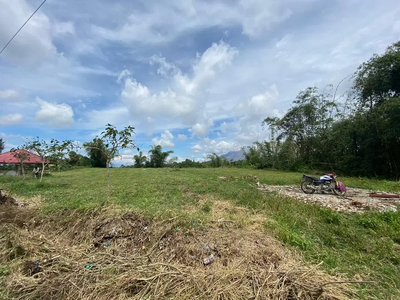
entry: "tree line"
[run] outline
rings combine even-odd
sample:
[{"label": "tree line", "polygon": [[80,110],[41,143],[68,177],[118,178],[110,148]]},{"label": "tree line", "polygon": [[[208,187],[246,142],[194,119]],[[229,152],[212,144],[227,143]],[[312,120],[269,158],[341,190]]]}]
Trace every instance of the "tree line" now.
[{"label": "tree line", "polygon": [[353,84],[344,102],[340,102],[335,99],[336,89],[330,88],[331,92],[321,91],[314,87],[310,87],[300,92],[290,108],[281,118],[266,118],[262,125],[271,131],[271,140],[255,143],[245,151],[246,163],[258,168],[273,168],[287,170],[295,170],[314,169],[339,172],[353,176],[373,176],[398,179],[400,175],[400,41],[387,48],[386,52],[381,55],[374,54],[371,59],[359,66],[353,76]]}]

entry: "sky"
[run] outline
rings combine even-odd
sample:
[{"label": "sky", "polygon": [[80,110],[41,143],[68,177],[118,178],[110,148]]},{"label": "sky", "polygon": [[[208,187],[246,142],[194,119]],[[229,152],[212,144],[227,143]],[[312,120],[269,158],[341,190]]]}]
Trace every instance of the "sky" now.
[{"label": "sky", "polygon": [[[386,47],[400,39],[400,5],[398,0],[213,0],[174,0],[166,1],[48,0],[0,56],[0,137],[6,142],[6,150],[20,146],[30,138],[89,141],[101,133],[108,122],[120,129],[129,125],[135,127],[134,144],[145,152],[155,145],[160,145],[166,150],[173,150],[179,160],[189,159],[202,160],[210,153],[224,154],[269,138],[269,130],[263,130],[261,123],[267,117],[282,116],[300,91],[314,85],[323,91],[329,83],[335,87],[345,78],[339,88],[339,95],[351,88],[351,75],[361,63],[367,60],[375,53],[383,53]],[[0,47],[1,49],[43,0],[0,0]],[[131,164],[135,149],[122,150],[114,164]]]}]

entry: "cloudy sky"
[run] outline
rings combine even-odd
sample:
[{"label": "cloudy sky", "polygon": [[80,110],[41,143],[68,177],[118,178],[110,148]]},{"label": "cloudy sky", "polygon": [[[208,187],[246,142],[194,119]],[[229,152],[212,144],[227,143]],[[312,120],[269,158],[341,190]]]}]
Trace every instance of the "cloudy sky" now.
[{"label": "cloudy sky", "polygon": [[[23,144],[27,137],[70,139],[82,142],[92,140],[109,122],[120,128],[129,125],[136,127],[135,143],[144,150],[158,143],[179,158],[201,158],[210,151],[222,154],[268,137],[268,132],[261,129],[261,121],[268,116],[278,116],[288,108],[299,91],[309,86],[316,86],[322,89],[329,83],[336,85],[375,53],[382,53],[388,45],[400,39],[400,5],[397,0],[209,0],[131,1],[85,0],[48,0],[0,56],[0,136],[5,140],[7,149]],[[43,0],[0,0],[0,49],[4,45]],[[133,152],[126,151],[123,156],[123,164],[131,161]],[[340,87],[342,93],[352,85],[346,79]]]}]

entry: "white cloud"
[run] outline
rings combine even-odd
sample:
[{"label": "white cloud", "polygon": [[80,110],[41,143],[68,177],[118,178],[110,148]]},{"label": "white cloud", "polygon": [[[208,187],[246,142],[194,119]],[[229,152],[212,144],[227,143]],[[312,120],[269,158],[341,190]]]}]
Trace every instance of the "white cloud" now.
[{"label": "white cloud", "polygon": [[155,60],[153,56],[153,63],[161,64],[161,70],[159,73],[165,74],[172,69],[176,70],[171,78],[171,87],[166,90],[155,93],[151,93],[148,87],[130,77],[125,79],[125,86],[121,96],[123,102],[128,108],[132,117],[144,121],[145,118],[157,118],[161,121],[167,122],[178,121],[187,125],[194,125],[193,131],[195,135],[201,135],[206,133],[213,122],[206,118],[204,109],[207,98],[205,92],[207,85],[211,84],[215,75],[230,64],[238,50],[223,42],[212,44],[192,65],[193,75],[183,74],[177,67],[167,63],[167,62],[159,57]]},{"label": "white cloud", "polygon": [[208,135],[211,127],[214,125],[212,119],[208,119],[206,122],[202,123],[195,123],[197,124],[193,125],[191,129],[189,129],[189,132],[192,132],[194,136],[198,137],[202,137]]},{"label": "white cloud", "polygon": [[281,39],[277,42],[276,43],[276,47],[279,48],[283,47],[288,44],[292,37],[289,33],[288,35],[286,35]]},{"label": "white cloud", "polygon": [[219,141],[213,140],[209,138],[202,139],[202,143],[205,156],[206,155],[210,153],[215,153],[219,155],[224,154],[230,151],[235,151],[240,150],[241,146],[243,146],[236,142],[231,142],[223,141],[225,140]]},{"label": "white cloud", "polygon": [[221,123],[220,128],[221,132],[225,134],[229,132],[230,131],[235,131],[240,129],[240,126],[238,122],[236,121],[232,122],[225,122]]},{"label": "white cloud", "polygon": [[255,37],[260,35],[264,32],[269,29],[272,24],[276,23],[280,23],[286,20],[292,15],[292,11],[290,9],[286,8],[287,2],[283,1],[279,1],[273,2],[274,1],[267,2],[260,0],[240,0],[241,12],[243,17],[242,21],[243,33],[251,37]]},{"label": "white cloud", "polygon": [[173,140],[174,136],[173,135],[169,130],[165,130],[165,132],[161,134],[161,139],[153,138],[152,141],[153,146],[160,145],[165,148],[171,148],[175,147],[175,145],[172,140]]},{"label": "white cloud", "polygon": [[191,150],[195,153],[200,153],[202,151],[202,147],[198,144],[194,145],[196,146],[191,147]]},{"label": "white cloud", "polygon": [[159,65],[159,67],[157,70],[157,74],[164,76],[174,75],[180,72],[179,68],[178,68],[173,64],[167,62],[165,58],[160,55],[153,55],[150,59],[150,65]]},{"label": "white cloud", "polygon": [[236,108],[237,114],[246,114],[252,116],[262,116],[266,117],[270,112],[271,108],[277,103],[279,94],[276,85],[271,85],[270,90],[262,94],[255,95],[248,99],[237,104]]},{"label": "white cloud", "polygon": [[117,127],[120,127],[129,125],[133,126],[135,125],[129,122],[129,113],[127,108],[123,107],[112,107],[112,108],[101,110],[93,110],[89,111],[85,114],[87,119],[80,127],[84,129],[91,129],[95,130],[104,128],[105,125],[109,123]]},{"label": "white cloud", "polygon": [[16,114],[11,114],[0,116],[0,125],[13,125],[22,123],[23,119],[23,117],[21,114],[15,113]]},{"label": "white cloud", "polygon": [[0,90],[0,99],[5,99],[16,98],[18,96],[18,92],[14,90],[10,89],[6,90]]},{"label": "white cloud", "polygon": [[97,25],[92,26],[93,34],[100,40],[118,41],[128,43],[138,42],[146,44],[154,44],[167,43],[184,34],[204,28],[211,28],[242,27],[242,33],[252,38],[260,36],[275,25],[284,21],[292,15],[291,7],[296,3],[292,1],[272,1],[266,2],[262,0],[243,0],[228,2],[221,0],[212,2],[196,1],[182,1],[152,2],[151,9],[147,9],[143,11],[133,8],[125,13],[122,19],[117,20],[117,26],[102,27]]},{"label": "white cloud", "polygon": [[124,79],[125,79],[131,75],[130,71],[126,69],[122,71],[121,72],[118,77],[117,82],[119,83]]},{"label": "white cloud", "polygon": [[184,141],[188,139],[187,135],[183,134],[178,134],[178,140]]},{"label": "white cloud", "polygon": [[125,165],[126,166],[131,165],[135,164],[134,163],[133,159],[134,155],[123,154],[114,158],[111,162],[112,165],[115,166]]},{"label": "white cloud", "polygon": [[55,22],[52,27],[53,33],[56,36],[61,36],[69,34],[74,35],[75,35],[75,27],[73,22]]},{"label": "white cloud", "polygon": [[40,107],[35,116],[35,120],[39,122],[45,123],[51,127],[56,128],[62,128],[71,126],[74,122],[74,113],[71,107],[64,103],[60,104],[50,103],[43,100],[36,98],[37,102]]}]

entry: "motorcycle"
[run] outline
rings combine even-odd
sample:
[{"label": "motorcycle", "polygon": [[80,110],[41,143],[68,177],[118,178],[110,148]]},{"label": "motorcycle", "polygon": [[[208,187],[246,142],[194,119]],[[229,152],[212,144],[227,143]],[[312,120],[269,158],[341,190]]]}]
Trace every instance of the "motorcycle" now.
[{"label": "motorcycle", "polygon": [[325,192],[332,192],[337,195],[344,196],[346,192],[346,188],[342,182],[336,180],[337,177],[335,173],[326,174],[318,178],[308,175],[303,175],[301,186],[302,191],[307,194],[312,194],[316,191],[320,193]]}]

